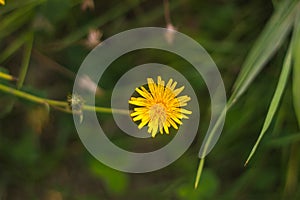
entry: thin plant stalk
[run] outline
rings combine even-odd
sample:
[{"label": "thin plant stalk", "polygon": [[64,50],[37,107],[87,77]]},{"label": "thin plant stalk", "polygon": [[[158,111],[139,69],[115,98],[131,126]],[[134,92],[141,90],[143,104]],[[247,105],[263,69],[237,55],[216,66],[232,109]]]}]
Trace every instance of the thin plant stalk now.
[{"label": "thin plant stalk", "polygon": [[[16,89],[0,84],[0,91],[16,96],[20,98],[25,99],[32,102],[42,104],[46,104],[53,107],[54,108],[65,112],[70,113],[69,105],[68,102],[64,101],[60,101],[39,97]],[[100,113],[109,113],[124,114],[128,114],[129,112],[128,110],[116,109],[109,108],[105,107],[97,107],[89,105],[84,105],[82,109],[88,111],[94,111]]]}]

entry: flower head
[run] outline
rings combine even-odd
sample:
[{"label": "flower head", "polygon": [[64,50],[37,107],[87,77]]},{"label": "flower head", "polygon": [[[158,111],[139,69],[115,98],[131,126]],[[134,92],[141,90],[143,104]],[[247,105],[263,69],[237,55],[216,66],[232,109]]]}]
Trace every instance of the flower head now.
[{"label": "flower head", "polygon": [[175,89],[177,83],[170,79],[166,85],[159,75],[156,84],[151,77],[147,79],[148,85],[149,90],[142,86],[140,88],[136,88],[136,92],[142,97],[131,97],[129,103],[136,106],[131,114],[133,121],[141,121],[138,127],[140,129],[148,124],[148,133],[152,133],[151,134],[154,138],[158,131],[162,134],[165,133],[169,134],[169,129],[171,126],[178,130],[177,124],[182,124],[181,119],[189,119],[185,114],[191,114],[192,112],[183,108],[191,98],[187,95],[183,96],[178,96],[183,90],[185,86]]},{"label": "flower head", "polygon": [[5,5],[5,0],[0,0],[0,4]]}]

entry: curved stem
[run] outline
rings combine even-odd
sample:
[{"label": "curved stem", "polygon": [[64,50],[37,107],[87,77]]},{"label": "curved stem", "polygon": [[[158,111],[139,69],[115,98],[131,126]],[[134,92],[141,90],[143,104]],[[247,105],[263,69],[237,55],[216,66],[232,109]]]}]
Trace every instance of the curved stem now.
[{"label": "curved stem", "polygon": [[[70,113],[70,110],[68,109],[69,105],[68,102],[64,101],[51,100],[51,99],[44,98],[32,95],[22,91],[0,84],[0,91],[19,97],[27,100],[33,102],[41,104],[47,104],[51,106],[56,109],[69,113]],[[103,113],[112,113],[123,114],[127,114],[130,112],[127,110],[115,109],[104,107],[96,107],[89,105],[84,105],[83,108],[83,110],[89,111],[93,111]]]}]

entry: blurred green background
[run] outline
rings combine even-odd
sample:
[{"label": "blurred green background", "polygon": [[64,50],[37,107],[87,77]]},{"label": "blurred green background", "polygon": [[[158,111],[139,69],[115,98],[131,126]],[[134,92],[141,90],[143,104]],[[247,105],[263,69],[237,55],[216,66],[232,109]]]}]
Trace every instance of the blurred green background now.
[{"label": "blurred green background", "polygon": [[[210,54],[219,68],[230,100],[225,126],[219,141],[211,153],[207,157],[198,188],[194,190],[194,183],[199,162],[198,153],[210,120],[210,99],[205,85],[201,79],[185,61],[170,53],[154,50],[136,51],[121,57],[112,64],[99,84],[99,93],[97,97],[97,106],[110,106],[110,95],[114,85],[124,72],[134,66],[150,62],[157,62],[171,66],[183,73],[195,88],[201,108],[201,119],[199,133],[189,150],[179,159],[166,168],[154,172],[142,174],[129,174],[116,171],[95,160],[84,147],[77,134],[71,114],[22,99],[0,90],[0,199],[43,199],[47,200],[74,199],[78,200],[111,199],[281,199],[300,199],[299,175],[300,143],[299,127],[300,99],[298,90],[300,74],[299,64],[300,40],[300,4],[298,0],[255,0],[251,1],[233,0],[214,0],[208,1],[186,0],[172,0],[168,1],[154,0],[95,1],[89,0],[7,0],[5,5],[0,5],[0,72],[17,77],[20,81],[11,81],[0,78],[0,84],[21,90],[40,97],[65,101],[72,88],[76,72],[87,55],[98,43],[115,34],[133,28],[149,26],[165,27],[171,24],[179,31],[198,41]],[[121,147],[144,151],[154,146],[160,146],[173,137],[163,135],[138,145],[135,140],[121,137],[110,114],[98,114],[102,124],[109,132],[109,138]],[[245,168],[244,164],[262,129],[268,110],[274,111],[274,115],[268,114],[272,119],[258,149]],[[281,68],[291,73],[288,77],[279,82],[279,77],[284,74]],[[274,94],[278,81],[284,92],[278,91]],[[279,106],[269,108],[272,102],[280,102]],[[292,58],[289,64],[289,54]],[[165,11],[169,7],[170,13]]]}]

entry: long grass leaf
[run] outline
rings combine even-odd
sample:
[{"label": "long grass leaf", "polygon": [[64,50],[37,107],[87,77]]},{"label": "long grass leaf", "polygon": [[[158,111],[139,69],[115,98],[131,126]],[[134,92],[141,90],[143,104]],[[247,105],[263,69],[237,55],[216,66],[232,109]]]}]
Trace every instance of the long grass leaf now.
[{"label": "long grass leaf", "polygon": [[294,16],[297,9],[297,4],[299,4],[299,0],[288,0],[282,1],[282,5],[278,9],[273,15],[269,21],[259,37],[255,43],[248,56],[236,81],[234,85],[234,90],[232,95],[228,103],[234,103],[247,89],[254,79],[277,50],[282,44],[282,43],[289,33],[294,21]]},{"label": "long grass leaf", "polygon": [[300,49],[300,3],[297,15],[295,22],[294,34],[294,39],[293,43],[294,43],[292,55],[293,57],[293,102],[296,115],[298,122],[298,126],[300,129],[300,94],[299,90],[300,84],[300,59],[299,55]]},{"label": "long grass leaf", "polygon": [[0,41],[2,41],[2,37],[3,38],[9,35],[24,25],[24,24],[30,20],[34,13],[32,11],[34,7],[34,5],[30,5],[23,8],[17,10],[5,16],[5,18],[2,18],[0,21]]},{"label": "long grass leaf", "polygon": [[31,33],[27,38],[27,43],[25,45],[24,52],[24,56],[23,58],[21,67],[20,72],[18,79],[17,88],[20,89],[23,85],[28,69],[29,64],[32,50],[33,42],[33,33]]},{"label": "long grass leaf", "polygon": [[283,65],[282,71],[280,75],[278,84],[273,97],[262,129],[260,134],[245,163],[246,166],[254,154],[262,138],[271,124],[272,120],[277,109],[286,85],[289,75],[291,68],[291,56],[292,42],[291,44],[285,58]]},{"label": "long grass leaf", "polygon": [[28,33],[23,33],[25,34],[21,34],[12,42],[11,42],[7,48],[1,52],[0,57],[0,63],[2,63],[4,61],[13,54],[17,51],[18,51],[21,46],[26,42],[26,38],[28,37]]},{"label": "long grass leaf", "polygon": [[227,108],[225,107],[222,112],[220,116],[217,120],[211,131],[207,133],[202,144],[198,155],[200,159],[196,177],[194,186],[195,190],[198,186],[202,172],[205,160],[205,157],[207,154],[212,148],[216,142],[219,136],[216,136],[216,132],[220,127],[222,124],[224,117],[225,119]]},{"label": "long grass leaf", "polygon": [[196,176],[194,187],[196,189],[198,186],[200,179],[203,169],[205,161],[205,158],[200,158],[199,164]]}]

